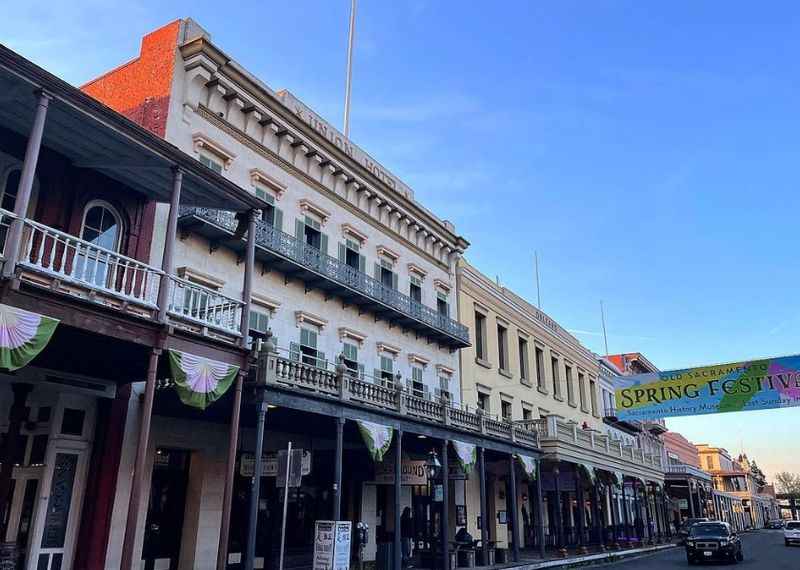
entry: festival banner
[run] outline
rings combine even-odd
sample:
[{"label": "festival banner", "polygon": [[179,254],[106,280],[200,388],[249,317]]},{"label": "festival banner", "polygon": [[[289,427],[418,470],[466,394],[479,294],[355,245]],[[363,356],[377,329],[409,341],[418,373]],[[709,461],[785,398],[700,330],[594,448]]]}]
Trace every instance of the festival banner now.
[{"label": "festival banner", "polygon": [[381,462],[385,453],[390,447],[393,435],[393,429],[392,427],[362,420],[356,420],[357,425],[372,458],[377,462]]},{"label": "festival banner", "polygon": [[454,440],[450,440],[459,462],[465,474],[469,474],[469,473],[477,462],[477,449],[475,445]]},{"label": "festival banner", "polygon": [[772,358],[621,377],[616,379],[620,386],[615,392],[616,416],[623,420],[646,420],[670,417],[768,409],[800,406],[800,355]]},{"label": "festival banner", "polygon": [[8,305],[0,304],[0,369],[11,371],[24,367],[44,349],[50,341],[59,321],[55,319]]},{"label": "festival banner", "polygon": [[517,458],[525,473],[529,480],[536,480],[537,460],[533,457],[521,454],[517,454]]},{"label": "festival banner", "polygon": [[240,367],[178,351],[174,350],[168,350],[170,366],[174,378],[176,390],[183,404],[204,410],[212,403],[221,397],[230,387]]}]

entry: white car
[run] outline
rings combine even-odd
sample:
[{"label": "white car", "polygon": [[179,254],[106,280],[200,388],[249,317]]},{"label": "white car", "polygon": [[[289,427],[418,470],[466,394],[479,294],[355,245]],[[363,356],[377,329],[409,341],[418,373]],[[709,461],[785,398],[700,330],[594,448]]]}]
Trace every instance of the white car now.
[{"label": "white car", "polygon": [[785,545],[789,546],[792,544],[800,544],[800,521],[788,521],[784,527],[784,531]]}]

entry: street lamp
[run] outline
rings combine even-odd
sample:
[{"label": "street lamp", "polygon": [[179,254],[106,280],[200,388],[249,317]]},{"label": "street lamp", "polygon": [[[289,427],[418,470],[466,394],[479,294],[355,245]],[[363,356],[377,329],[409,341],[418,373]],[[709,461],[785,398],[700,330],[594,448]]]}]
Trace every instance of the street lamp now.
[{"label": "street lamp", "polygon": [[438,456],[435,450],[431,450],[428,455],[428,458],[426,462],[426,468],[427,476],[429,480],[433,480],[437,478],[441,469],[441,464],[438,458]]}]

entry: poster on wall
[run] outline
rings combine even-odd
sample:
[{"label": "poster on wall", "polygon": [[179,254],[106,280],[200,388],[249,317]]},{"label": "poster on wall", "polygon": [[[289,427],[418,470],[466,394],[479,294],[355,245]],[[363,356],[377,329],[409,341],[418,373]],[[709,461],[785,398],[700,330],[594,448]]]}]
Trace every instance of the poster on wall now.
[{"label": "poster on wall", "polygon": [[350,555],[352,535],[351,521],[337,521],[335,529],[335,541],[333,565],[333,570],[349,570],[350,562]]},{"label": "poster on wall", "polygon": [[313,559],[312,570],[349,570],[352,533],[351,521],[316,521],[315,526]]},{"label": "poster on wall", "polygon": [[769,409],[800,406],[800,355],[788,356],[634,375],[618,378],[619,387],[615,392],[615,401],[618,418],[624,420],[647,420],[671,417]]}]

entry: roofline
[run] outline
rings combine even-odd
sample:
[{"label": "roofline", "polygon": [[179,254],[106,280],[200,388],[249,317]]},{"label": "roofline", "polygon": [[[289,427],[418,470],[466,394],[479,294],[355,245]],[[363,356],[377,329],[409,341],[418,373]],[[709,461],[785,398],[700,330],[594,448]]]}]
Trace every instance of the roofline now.
[{"label": "roofline", "polygon": [[267,203],[215,172],[207,168],[172,144],[144,128],[85,93],[30,61],[0,42],[0,67],[30,83],[33,90],[41,89],[54,98],[125,136],[133,143],[140,146],[188,174],[207,181],[230,199],[246,204],[247,208],[258,209],[266,207]]}]

